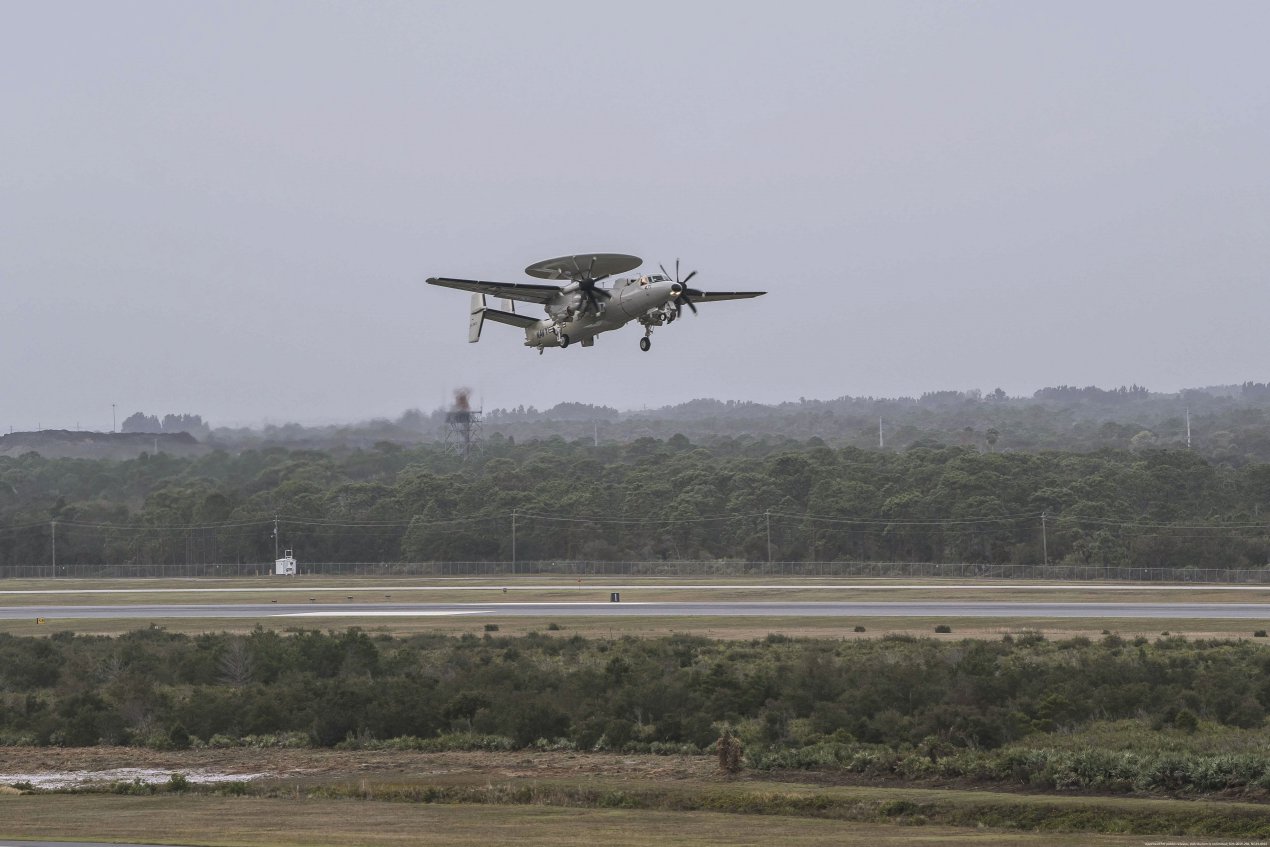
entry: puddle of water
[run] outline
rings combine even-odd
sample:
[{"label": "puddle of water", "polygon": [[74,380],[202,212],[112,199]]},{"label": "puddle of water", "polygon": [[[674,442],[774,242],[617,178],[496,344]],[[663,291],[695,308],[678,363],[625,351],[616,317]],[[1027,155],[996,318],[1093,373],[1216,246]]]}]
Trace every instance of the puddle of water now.
[{"label": "puddle of water", "polygon": [[267,773],[233,774],[203,769],[118,768],[98,771],[46,771],[34,773],[0,773],[0,785],[12,785],[16,783],[28,783],[37,789],[65,789],[105,783],[140,781],[150,783],[166,783],[173,773],[180,773],[191,783],[207,784],[261,779],[272,775]]}]

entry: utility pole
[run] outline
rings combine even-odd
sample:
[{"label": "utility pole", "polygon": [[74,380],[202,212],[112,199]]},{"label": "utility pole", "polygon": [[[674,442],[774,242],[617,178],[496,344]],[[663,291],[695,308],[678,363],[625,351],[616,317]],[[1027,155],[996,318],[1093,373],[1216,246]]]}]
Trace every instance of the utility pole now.
[{"label": "utility pole", "polygon": [[884,449],[883,424],[882,418],[879,418],[878,430],[879,440],[879,449]]},{"label": "utility pole", "polygon": [[772,550],[770,524],[770,509],[765,511],[766,524],[767,546],[767,556],[768,564],[771,565],[772,561]]},{"label": "utility pole", "polygon": [[512,566],[512,571],[513,575],[516,573],[517,559],[516,536],[517,524],[517,509],[512,509],[512,529],[511,544]]},{"label": "utility pole", "polygon": [[116,432],[116,403],[111,403],[112,411],[112,428],[111,432],[112,434]]},{"label": "utility pole", "polygon": [[274,522],[273,534],[275,545],[275,562],[277,562],[279,549],[279,519],[275,514]]},{"label": "utility pole", "polygon": [[1047,529],[1046,525],[1047,519],[1047,509],[1041,514],[1042,526],[1043,556],[1043,561],[1045,565],[1048,565],[1047,537]]},{"label": "utility pole", "polygon": [[51,548],[52,568],[53,576],[56,577],[56,520],[51,521]]},{"label": "utility pole", "polygon": [[1189,406],[1186,409],[1186,443],[1188,450],[1191,449],[1191,429],[1189,411]]}]

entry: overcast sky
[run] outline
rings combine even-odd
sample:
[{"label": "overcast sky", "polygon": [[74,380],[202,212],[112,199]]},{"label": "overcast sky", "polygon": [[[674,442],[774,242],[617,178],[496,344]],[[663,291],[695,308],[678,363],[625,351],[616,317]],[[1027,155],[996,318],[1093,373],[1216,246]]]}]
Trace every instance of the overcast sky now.
[{"label": "overcast sky", "polygon": [[[1129,2],[619,3],[11,2],[0,5],[0,426],[109,428],[111,410],[200,413],[213,424],[355,420],[441,406],[455,386],[471,386],[487,408],[577,401],[640,409],[702,397],[765,401],[999,387],[1014,395],[1057,384],[1144,384],[1157,391],[1270,377],[1270,50],[1270,4]],[[640,353],[636,325],[600,337],[592,349],[531,351],[516,328],[490,324],[480,344],[467,344],[468,295],[423,284],[432,275],[527,281],[522,268],[539,259],[591,251],[635,253],[651,268],[680,256],[702,289],[765,288],[763,299],[712,304],[655,334],[652,352]]]}]

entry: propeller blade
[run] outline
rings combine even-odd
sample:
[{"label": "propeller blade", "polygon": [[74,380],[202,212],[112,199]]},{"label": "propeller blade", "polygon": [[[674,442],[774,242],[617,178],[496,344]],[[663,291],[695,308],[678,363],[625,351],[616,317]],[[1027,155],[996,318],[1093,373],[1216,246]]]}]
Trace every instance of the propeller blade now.
[{"label": "propeller blade", "polygon": [[694,270],[687,275],[680,283],[686,287],[686,285],[691,278],[696,275],[697,271]]},{"label": "propeller blade", "polygon": [[685,294],[680,296],[684,303],[689,306],[689,307],[695,316],[697,313],[697,309],[689,297]]},{"label": "propeller blade", "polygon": [[663,263],[658,265],[661,270],[663,275],[666,279],[670,279],[669,273],[667,271]]}]

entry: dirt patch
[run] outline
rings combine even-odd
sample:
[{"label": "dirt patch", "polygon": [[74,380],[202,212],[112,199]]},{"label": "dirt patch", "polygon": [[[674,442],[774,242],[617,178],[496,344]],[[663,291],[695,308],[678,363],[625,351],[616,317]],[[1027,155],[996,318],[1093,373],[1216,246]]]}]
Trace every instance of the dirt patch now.
[{"label": "dirt patch", "polygon": [[323,781],[373,776],[387,780],[445,776],[462,782],[468,779],[567,778],[583,775],[621,779],[696,780],[716,778],[717,764],[712,756],[662,756],[538,751],[425,753],[412,751],[357,751],[236,748],[180,751],[162,751],[125,747],[57,748],[0,747],[0,774],[26,774],[111,771],[126,768],[154,771],[161,774],[198,772],[224,775],[227,779],[246,779],[263,774],[272,779]]}]

